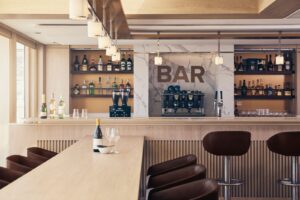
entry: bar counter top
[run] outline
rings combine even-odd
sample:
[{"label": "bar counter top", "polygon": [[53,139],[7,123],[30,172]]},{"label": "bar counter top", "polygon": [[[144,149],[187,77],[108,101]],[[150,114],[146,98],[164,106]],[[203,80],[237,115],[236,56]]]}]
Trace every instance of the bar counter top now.
[{"label": "bar counter top", "polygon": [[[224,117],[220,118],[216,117],[195,117],[191,118],[185,117],[172,118],[160,117],[143,117],[121,118],[115,118],[101,117],[101,124],[106,125],[132,125],[136,126],[141,125],[167,125],[165,126],[174,125],[236,125],[270,125],[274,124],[279,125],[300,125],[300,117]],[[74,119],[70,118],[62,119],[39,119],[27,119],[22,122],[12,125],[95,125],[95,118],[83,119]]]}]

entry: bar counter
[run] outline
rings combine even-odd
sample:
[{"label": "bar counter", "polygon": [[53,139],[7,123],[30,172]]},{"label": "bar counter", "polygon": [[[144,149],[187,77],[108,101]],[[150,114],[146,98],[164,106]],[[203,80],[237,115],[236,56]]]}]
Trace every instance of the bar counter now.
[{"label": "bar counter", "polygon": [[[232,195],[256,199],[261,198],[286,198],[290,195],[288,187],[283,187],[277,184],[277,180],[284,177],[288,177],[290,172],[290,158],[280,156],[269,151],[266,144],[266,140],[273,135],[279,132],[300,130],[300,118],[295,117],[277,118],[270,118],[266,117],[260,118],[250,118],[246,117],[234,118],[223,118],[206,117],[202,118],[140,118],[116,119],[103,118],[100,120],[103,133],[107,127],[118,127],[120,131],[121,136],[144,136],[145,140],[143,153],[142,188],[145,182],[145,174],[146,170],[150,165],[183,155],[192,153],[198,157],[198,162],[203,164],[208,167],[207,174],[209,178],[215,178],[222,177],[222,161],[221,157],[214,156],[205,151],[202,144],[202,140],[205,135],[211,131],[226,130],[242,130],[251,132],[251,146],[249,152],[243,156],[238,157],[233,159],[233,169],[232,176],[241,178],[245,181],[244,185],[233,190]],[[37,146],[59,152],[66,148],[87,135],[91,135],[95,128],[95,123],[94,119],[81,120],[69,119],[62,120],[27,120],[23,123],[19,124],[10,124],[10,149],[9,154],[25,154],[27,146]]]}]

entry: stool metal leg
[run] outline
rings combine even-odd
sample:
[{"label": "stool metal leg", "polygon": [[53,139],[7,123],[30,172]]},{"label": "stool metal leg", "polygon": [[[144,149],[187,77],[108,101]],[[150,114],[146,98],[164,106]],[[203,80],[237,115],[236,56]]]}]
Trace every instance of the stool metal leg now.
[{"label": "stool metal leg", "polygon": [[[224,179],[225,183],[230,183],[231,179],[231,169],[230,156],[225,156],[224,159]],[[225,185],[224,188],[224,200],[230,200],[231,198],[230,191],[230,187],[229,185]]]},{"label": "stool metal leg", "polygon": [[[294,156],[292,158],[292,184],[297,184],[298,182],[298,157]],[[298,188],[299,187],[296,186],[292,187],[292,200],[298,200]]]}]

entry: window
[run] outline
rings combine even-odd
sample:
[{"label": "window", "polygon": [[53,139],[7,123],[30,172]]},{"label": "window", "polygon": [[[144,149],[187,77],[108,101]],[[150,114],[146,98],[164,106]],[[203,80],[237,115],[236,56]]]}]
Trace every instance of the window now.
[{"label": "window", "polygon": [[16,47],[16,82],[17,82],[16,86],[17,97],[16,106],[17,104],[16,113],[17,121],[19,121],[25,118],[25,46],[22,44],[17,42]]}]

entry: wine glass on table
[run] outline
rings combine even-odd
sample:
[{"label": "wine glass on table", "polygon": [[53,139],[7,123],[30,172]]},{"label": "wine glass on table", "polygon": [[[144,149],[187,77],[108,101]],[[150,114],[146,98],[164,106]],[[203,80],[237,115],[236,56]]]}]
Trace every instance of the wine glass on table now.
[{"label": "wine glass on table", "polygon": [[105,135],[107,140],[108,140],[110,147],[111,145],[113,146],[112,151],[112,153],[118,153],[120,152],[116,151],[115,147],[120,138],[119,129],[117,128],[107,128],[106,131]]}]

